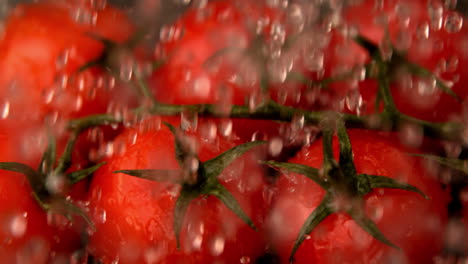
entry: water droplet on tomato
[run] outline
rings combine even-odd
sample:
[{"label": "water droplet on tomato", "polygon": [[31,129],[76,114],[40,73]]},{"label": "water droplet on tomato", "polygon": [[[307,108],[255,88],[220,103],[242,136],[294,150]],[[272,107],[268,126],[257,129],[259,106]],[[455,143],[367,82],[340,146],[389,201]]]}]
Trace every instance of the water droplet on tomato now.
[{"label": "water droplet on tomato", "polygon": [[97,21],[97,12],[93,12],[87,8],[83,8],[79,7],[80,8],[72,8],[71,13],[72,19],[76,22],[80,24],[89,25],[95,25]]},{"label": "water droplet on tomato", "polygon": [[45,181],[45,186],[50,193],[53,194],[60,194],[64,192],[66,185],[66,180],[64,176],[60,174],[53,173],[49,173],[46,178]]},{"label": "water droplet on tomato", "polygon": [[213,237],[210,242],[210,252],[213,256],[217,256],[221,255],[224,251],[225,245],[225,241],[224,237],[218,234]]},{"label": "water droplet on tomato", "polygon": [[240,259],[240,264],[249,264],[251,261],[250,257],[248,256],[242,256]]},{"label": "water droplet on tomato", "polygon": [[106,222],[107,218],[107,213],[105,209],[100,208],[96,208],[95,210],[95,214],[97,222],[101,224],[104,224]]},{"label": "water droplet on tomato", "polygon": [[173,0],[175,4],[182,5],[188,5],[193,1],[189,0]]},{"label": "water droplet on tomato", "polygon": [[412,123],[405,123],[400,126],[399,130],[399,134],[400,140],[402,143],[411,147],[419,147],[422,143],[424,134],[423,130],[419,125]]},{"label": "water droplet on tomato", "polygon": [[273,156],[278,156],[281,152],[283,148],[283,140],[279,137],[275,137],[268,142],[268,149],[269,153]]},{"label": "water droplet on tomato", "polygon": [[184,131],[196,131],[198,127],[198,115],[195,113],[188,111],[183,111],[181,114],[181,129]]},{"label": "water droplet on tomato", "polygon": [[68,50],[63,51],[65,52],[60,53],[57,57],[55,63],[57,71],[63,69],[67,64],[69,59],[70,51]]},{"label": "water droplet on tomato", "polygon": [[416,31],[416,35],[418,39],[428,39],[430,34],[430,29],[429,22],[428,24],[427,22],[420,25],[419,25]]},{"label": "water droplet on tomato", "polygon": [[359,89],[353,89],[349,91],[345,99],[345,102],[346,106],[350,111],[357,112],[360,107],[361,109],[363,102],[363,100],[360,92]]},{"label": "water droplet on tomato", "polygon": [[2,226],[2,229],[6,229],[5,230],[9,237],[10,236],[14,238],[18,238],[22,237],[25,233],[27,229],[28,220],[27,219],[27,213],[19,213],[17,214],[8,215],[4,218],[6,219],[1,219],[3,223],[6,226]]},{"label": "water droplet on tomato", "polygon": [[445,18],[444,25],[445,30],[449,33],[456,33],[460,31],[462,29],[463,25],[463,16],[457,12],[449,12],[446,16]]},{"label": "water droplet on tomato", "polygon": [[232,135],[233,127],[233,123],[231,119],[224,119],[219,122],[218,127],[219,133],[224,137],[229,137]]},{"label": "water droplet on tomato", "polygon": [[10,113],[10,102],[8,101],[2,101],[0,104],[0,119],[7,119]]},{"label": "water droplet on tomato", "polygon": [[303,29],[307,18],[304,13],[303,8],[297,3],[292,3],[289,7],[287,11],[287,19],[288,23],[293,30],[297,33],[300,33]]},{"label": "water droplet on tomato", "polygon": [[206,123],[202,123],[199,128],[198,130],[200,133],[200,135],[201,139],[209,143],[214,141],[217,135],[217,127],[215,123],[211,121],[207,121]]},{"label": "water droplet on tomato", "polygon": [[439,30],[442,28],[443,20],[443,15],[444,9],[441,3],[440,2],[435,0],[431,0],[428,4],[428,12],[430,19],[431,26],[433,30]]},{"label": "water droplet on tomato", "polygon": [[324,66],[324,52],[320,49],[305,49],[303,53],[303,62],[306,69],[310,71],[315,72],[322,70]]},{"label": "water droplet on tomato", "polygon": [[104,10],[107,6],[107,0],[90,0],[91,7],[95,10],[100,11],[100,10]]},{"label": "water droplet on tomato", "polygon": [[160,41],[164,43],[165,42],[170,42],[175,41],[181,38],[183,34],[183,30],[182,27],[174,25],[166,25],[162,27],[160,31]]}]

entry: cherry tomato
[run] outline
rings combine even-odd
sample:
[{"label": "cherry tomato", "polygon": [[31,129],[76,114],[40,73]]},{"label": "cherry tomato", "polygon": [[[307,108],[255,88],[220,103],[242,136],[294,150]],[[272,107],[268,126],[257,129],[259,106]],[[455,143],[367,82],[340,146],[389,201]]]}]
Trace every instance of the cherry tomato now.
[{"label": "cherry tomato", "polygon": [[[402,250],[397,250],[375,239],[355,222],[348,214],[340,212],[329,215],[309,234],[295,254],[296,263],[431,263],[433,257],[441,252],[445,224],[447,217],[447,205],[449,197],[432,175],[423,168],[419,160],[406,154],[409,150],[402,147],[393,138],[378,132],[359,130],[348,130],[352,146],[355,166],[358,173],[385,176],[416,186],[430,198],[426,200],[418,193],[395,189],[375,189],[363,197],[365,212],[387,238]],[[291,173],[282,175],[277,183],[278,192],[272,210],[269,222],[273,244],[286,262],[298,233],[305,220],[320,203],[325,192],[318,184],[302,175]],[[295,157],[290,160],[291,163],[301,164],[316,168],[321,168],[323,158],[322,139],[305,148]],[[336,138],[333,142],[333,149],[336,159],[339,151]],[[337,199],[336,204],[345,206],[352,201]]]}]

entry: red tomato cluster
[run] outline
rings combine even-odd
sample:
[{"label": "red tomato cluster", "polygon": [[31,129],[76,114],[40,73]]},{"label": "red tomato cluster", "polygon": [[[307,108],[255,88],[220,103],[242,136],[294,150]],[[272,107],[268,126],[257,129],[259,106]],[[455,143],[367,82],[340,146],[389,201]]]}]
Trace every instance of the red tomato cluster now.
[{"label": "red tomato cluster", "polygon": [[[191,1],[139,1],[129,10],[120,9],[105,0],[40,0],[11,7],[3,20],[0,40],[0,263],[102,263],[107,264],[202,263],[237,264],[262,263],[465,263],[468,259],[467,233],[468,227],[467,170],[453,165],[464,161],[468,139],[465,132],[453,141],[425,137],[418,124],[429,126],[451,121],[467,127],[468,66],[468,27],[451,1],[434,0],[342,1],[235,0]],[[341,128],[341,118],[347,115],[370,122],[382,112],[391,117],[409,116],[415,123],[367,128]],[[164,16],[165,8],[182,10],[174,22],[151,18],[151,12]],[[439,163],[425,157],[440,156]],[[323,120],[310,123],[319,114]]]}]

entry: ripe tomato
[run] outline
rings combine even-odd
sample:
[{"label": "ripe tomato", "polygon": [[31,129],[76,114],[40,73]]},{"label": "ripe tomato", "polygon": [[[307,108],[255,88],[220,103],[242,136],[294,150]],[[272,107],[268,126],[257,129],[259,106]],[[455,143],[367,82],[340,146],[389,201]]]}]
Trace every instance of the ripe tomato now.
[{"label": "ripe tomato", "polygon": [[[411,62],[425,68],[452,90],[463,102],[467,96],[467,92],[465,88],[467,81],[467,69],[466,64],[468,53],[464,47],[468,37],[468,27],[463,21],[462,15],[445,7],[442,1],[432,1],[420,0],[416,1],[402,0],[393,0],[384,2],[383,7],[378,7],[375,1],[366,1],[351,7],[345,11],[345,19],[348,24],[356,27],[359,33],[377,44],[382,44],[385,56],[396,57],[396,53],[403,54]],[[436,84],[436,80],[433,76],[421,77],[411,73],[402,66],[394,68],[391,78],[391,91],[397,107],[402,113],[433,122],[440,122],[462,117],[462,103],[442,91]],[[363,102],[366,106],[360,111],[370,113],[375,112],[374,104],[377,90],[377,82],[367,80],[359,85],[361,95],[357,91],[350,95],[360,104],[359,96],[362,96]],[[388,30],[390,41],[394,49],[393,54],[389,53],[388,44],[383,44],[386,30]]]},{"label": "ripe tomato", "polygon": [[[250,3],[246,1],[240,1],[236,4],[232,1],[214,1],[199,9],[191,9],[179,20],[173,25],[167,26],[161,30],[161,43],[157,50],[165,55],[164,65],[154,73],[151,81],[156,100],[165,103],[190,104],[205,103],[219,104],[221,108],[234,104],[243,105],[251,95],[258,95],[260,91],[260,72],[264,66],[257,56],[261,56],[262,50],[251,50],[249,55],[247,49],[252,49],[257,35],[256,30],[261,30],[258,36],[272,27],[273,23],[279,19],[281,13],[258,3]],[[262,20],[264,24],[259,24]]]},{"label": "ripe tomato", "polygon": [[[98,230],[90,236],[89,252],[104,263],[110,263],[117,260],[121,263],[218,263],[251,263],[263,253],[265,246],[261,235],[252,229],[215,197],[211,196],[202,196],[195,199],[190,203],[180,234],[181,249],[176,249],[176,238],[173,230],[174,212],[180,189],[176,185],[169,182],[156,182],[114,172],[118,170],[137,169],[154,169],[175,170],[180,168],[175,158],[174,136],[161,122],[161,118],[151,118],[137,127],[128,129],[113,143],[114,153],[106,160],[107,164],[97,171],[91,183],[89,201],[91,214]],[[233,195],[247,215],[252,219],[256,226],[261,227],[266,210],[267,203],[263,197],[266,186],[262,177],[262,172],[250,153],[237,159],[220,174],[218,179]],[[235,145],[235,141],[213,134],[209,137],[199,129],[197,133],[188,133],[184,138],[190,146],[195,147],[197,155],[202,162],[212,158]],[[198,120],[200,128],[210,121]],[[171,123],[176,126],[180,121],[172,119]],[[180,177],[175,175],[174,181]]]},{"label": "ripe tomato", "polygon": [[[80,237],[82,225],[78,219],[71,221],[67,220],[64,215],[54,212],[47,212],[42,209],[32,194],[33,191],[25,175],[4,170],[0,170],[0,263],[51,263],[55,261],[69,261],[73,253],[83,247]],[[40,156],[24,155],[24,151],[17,144],[22,140],[26,140],[25,136],[18,132],[22,128],[17,124],[1,122],[0,144],[2,148],[0,155],[0,162],[20,162],[35,168],[38,163]],[[85,186],[82,184],[77,184],[70,192],[70,200],[83,199]]]},{"label": "ripe tomato", "polygon": [[0,90],[2,118],[34,120],[42,121],[46,116],[77,117],[106,111],[111,97],[109,90],[114,87],[113,80],[109,75],[105,75],[102,70],[93,69],[78,73],[79,67],[97,58],[103,50],[103,44],[89,35],[92,34],[110,39],[117,42],[124,42],[133,33],[133,26],[123,12],[107,5],[93,5],[89,3],[105,3],[105,1],[87,1],[69,0],[65,1],[45,0],[33,3],[19,4],[11,12],[5,22],[5,29],[1,37],[0,46],[1,69],[0,74]]},{"label": "ripe tomato", "polygon": [[[428,201],[417,193],[396,189],[374,189],[364,197],[364,208],[366,213],[376,224],[385,237],[401,249],[400,251],[380,242],[367,233],[346,213],[334,213],[325,218],[306,238],[295,254],[296,263],[431,263],[431,259],[438,254],[442,247],[444,225],[447,217],[446,206],[449,199],[448,195],[423,167],[419,160],[407,155],[408,150],[396,143],[394,138],[379,132],[359,130],[348,130],[353,150],[355,167],[358,173],[386,176],[415,186],[429,196]],[[269,222],[273,244],[286,262],[298,233],[305,220],[320,203],[325,192],[318,184],[302,175],[287,172],[277,182],[278,192],[274,202]],[[315,144],[306,147],[289,162],[321,169],[323,159],[322,140],[318,140]],[[333,149],[336,159],[339,151],[336,137],[333,142]],[[346,201],[342,201],[346,206]]]}]

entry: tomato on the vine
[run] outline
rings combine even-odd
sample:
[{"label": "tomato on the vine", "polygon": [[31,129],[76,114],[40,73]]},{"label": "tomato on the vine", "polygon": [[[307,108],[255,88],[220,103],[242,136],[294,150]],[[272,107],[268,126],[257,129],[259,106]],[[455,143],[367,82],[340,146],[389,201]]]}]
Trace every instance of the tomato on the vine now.
[{"label": "tomato on the vine", "polygon": [[1,60],[0,83],[1,106],[2,118],[34,120],[42,121],[46,117],[53,119],[57,116],[66,118],[84,116],[89,114],[106,112],[111,97],[115,100],[125,98],[121,96],[113,98],[109,90],[115,89],[115,79],[100,69],[93,68],[80,72],[79,68],[93,60],[97,59],[104,49],[103,43],[96,39],[96,36],[106,38],[116,42],[124,42],[130,37],[134,30],[134,26],[123,12],[106,4],[106,1],[86,1],[70,0],[64,1],[45,0],[32,3],[18,4],[8,15],[5,22],[5,26],[0,42],[0,56]]},{"label": "tomato on the vine", "polygon": [[[465,88],[467,81],[466,62],[468,57],[468,53],[464,47],[468,39],[468,28],[464,20],[463,15],[446,7],[442,1],[425,1],[394,0],[385,2],[382,6],[377,5],[375,1],[366,1],[352,6],[345,10],[344,18],[349,25],[354,26],[358,33],[380,46],[383,57],[390,60],[400,55],[418,67],[425,68],[428,72],[419,76],[404,65],[395,64],[390,73],[391,90],[396,106],[402,113],[425,120],[435,122],[441,122],[461,119],[464,115],[463,104],[468,94]],[[359,91],[352,94],[354,100],[360,104],[359,93],[361,93],[363,106],[360,113],[374,113],[378,82],[373,80],[366,80],[359,85]],[[441,89],[440,84],[445,85],[452,93],[456,94],[461,101]]]},{"label": "tomato on the vine", "polygon": [[[113,142],[114,153],[106,160],[107,164],[97,171],[91,183],[89,201],[91,214],[98,230],[91,235],[88,247],[91,254],[106,264],[117,260],[121,263],[217,263],[251,263],[264,252],[265,246],[262,236],[243,221],[214,196],[203,195],[191,201],[180,232],[180,249],[176,248],[176,237],[173,226],[175,220],[174,211],[181,194],[180,185],[172,182],[179,181],[185,188],[191,184],[177,173],[162,182],[152,181],[114,172],[121,170],[152,169],[176,171],[181,169],[176,158],[174,136],[165,125],[161,123],[161,118],[156,117],[145,121],[138,127],[128,129]],[[237,159],[222,172],[217,179],[235,198],[241,207],[257,227],[261,228],[266,212],[268,196],[261,169],[254,157],[253,153],[247,153]],[[211,159],[234,146],[237,142],[216,133],[216,122],[205,120],[199,120],[197,133],[176,133],[195,152],[201,163]],[[190,168],[194,166],[201,166],[197,161],[187,158],[184,163]],[[180,124],[179,120],[169,119],[174,126]],[[204,184],[194,188],[206,188]],[[158,179],[158,173],[153,177]]]},{"label": "tomato on the vine", "polygon": [[[375,239],[351,218],[347,213],[341,212],[332,213],[321,222],[305,239],[295,254],[296,263],[430,263],[433,257],[441,252],[447,214],[448,194],[424,167],[418,158],[407,155],[411,151],[395,143],[395,138],[378,132],[361,130],[349,130],[355,166],[358,173],[385,176],[415,186],[429,197],[427,200],[417,193],[404,190],[384,188],[375,189],[364,196],[364,210],[368,217],[374,221],[384,236],[401,250],[398,250]],[[293,244],[304,221],[320,203],[325,193],[324,189],[313,181],[303,175],[288,172],[280,177],[277,183],[278,192],[274,202],[269,222],[273,244],[286,262],[290,254]],[[322,139],[304,148],[298,155],[290,160],[291,163],[301,164],[320,169],[323,161]],[[351,200],[338,200],[333,202],[336,206],[345,208]],[[333,142],[333,151],[336,159],[339,151],[336,137]]]},{"label": "tomato on the vine", "polygon": [[[83,242],[81,236],[85,226],[78,217],[70,221],[62,212],[54,211],[47,211],[40,206],[33,193],[31,183],[24,174],[4,170],[0,170],[0,263],[50,263],[56,261],[68,261],[72,259],[73,254],[83,248]],[[0,154],[0,162],[20,162],[33,168],[37,167],[41,156],[31,149],[32,153],[25,154],[25,150],[16,144],[25,139],[25,135],[17,132],[22,128],[16,123],[1,123],[0,143],[2,150]],[[56,191],[64,192],[70,199],[75,201],[84,200],[85,185],[79,182],[68,190],[64,184],[63,189],[56,189]],[[30,148],[37,148],[31,144]]]}]

